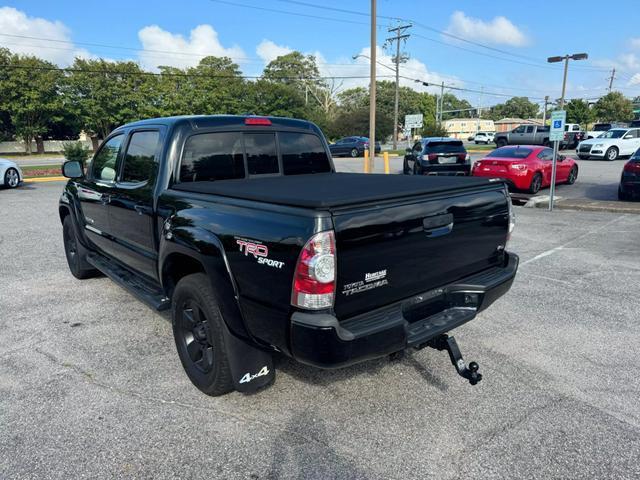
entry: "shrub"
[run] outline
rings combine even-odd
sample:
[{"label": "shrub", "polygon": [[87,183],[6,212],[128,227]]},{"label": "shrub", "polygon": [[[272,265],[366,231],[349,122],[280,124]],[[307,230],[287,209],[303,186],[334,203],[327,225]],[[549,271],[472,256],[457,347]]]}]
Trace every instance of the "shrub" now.
[{"label": "shrub", "polygon": [[81,142],[70,142],[64,144],[63,151],[64,157],[69,161],[78,161],[84,168],[86,160],[90,157],[90,153],[89,149],[84,146]]}]

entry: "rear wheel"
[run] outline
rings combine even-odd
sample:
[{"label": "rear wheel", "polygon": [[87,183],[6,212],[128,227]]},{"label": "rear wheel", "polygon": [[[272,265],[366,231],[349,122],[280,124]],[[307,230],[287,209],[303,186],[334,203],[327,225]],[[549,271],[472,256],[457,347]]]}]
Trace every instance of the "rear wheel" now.
[{"label": "rear wheel", "polygon": [[174,291],[172,301],[172,322],[174,337],[179,358],[187,375],[193,384],[205,394],[213,396],[223,395],[234,389],[223,333],[223,319],[215,293],[206,275],[202,273],[187,275],[179,281]]},{"label": "rear wheel", "polygon": [[100,273],[89,265],[86,260],[86,249],[78,242],[73,224],[73,220],[69,214],[64,218],[63,225],[63,241],[67,262],[72,275],[78,279],[86,279],[96,276]]},{"label": "rear wheel", "polygon": [[20,181],[19,175],[16,169],[10,168],[6,170],[4,177],[4,185],[10,188],[15,188],[19,185]]},{"label": "rear wheel", "polygon": [[535,194],[538,193],[542,185],[542,175],[538,172],[533,176],[529,189],[529,193]]},{"label": "rear wheel", "polygon": [[605,156],[605,158],[609,161],[613,161],[617,159],[619,153],[617,148],[615,147],[611,147],[606,151]]},{"label": "rear wheel", "polygon": [[421,175],[422,173],[421,168],[418,161],[415,161],[413,167],[412,174],[415,175]]},{"label": "rear wheel", "polygon": [[574,184],[577,178],[578,174],[578,168],[575,166],[573,166],[570,171],[566,182],[569,186],[570,185]]},{"label": "rear wheel", "polygon": [[353,148],[350,152],[351,157],[354,158],[358,157],[358,150],[355,148]]},{"label": "rear wheel", "polygon": [[501,138],[496,141],[496,144],[498,148],[499,148],[503,147],[507,145],[507,141],[504,139]]},{"label": "rear wheel", "polygon": [[624,201],[629,200],[630,198],[630,196],[622,190],[622,189],[619,185],[618,192],[618,199]]}]

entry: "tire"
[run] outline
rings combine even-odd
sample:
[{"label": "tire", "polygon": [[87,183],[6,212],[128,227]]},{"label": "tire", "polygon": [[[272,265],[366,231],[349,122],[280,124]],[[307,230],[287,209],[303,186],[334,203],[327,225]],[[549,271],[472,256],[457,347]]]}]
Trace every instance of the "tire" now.
[{"label": "tire", "polygon": [[542,143],[543,146],[546,147],[550,147],[552,146],[550,141],[548,140],[550,139],[544,139]]},{"label": "tire", "polygon": [[615,147],[610,147],[605,153],[605,159],[609,161],[614,161],[618,158],[619,152],[617,148]]},{"label": "tire", "polygon": [[234,386],[228,360],[223,330],[223,320],[216,295],[207,276],[203,272],[186,276],[179,281],[174,291],[172,299],[172,324],[175,342],[179,358],[188,377],[195,386],[204,393],[211,396],[218,396],[234,391]]},{"label": "tire", "polygon": [[503,147],[507,145],[507,141],[504,139],[501,138],[496,141],[496,146],[499,148]]},{"label": "tire", "polygon": [[476,145],[480,143],[479,141],[476,141],[474,142]]},{"label": "tire", "polygon": [[357,149],[355,148],[353,148],[350,152],[350,156],[353,158],[357,158],[359,153]]},{"label": "tire", "polygon": [[532,179],[529,189],[528,188],[529,193],[534,194],[538,193],[541,188],[542,184],[542,175],[538,172],[536,173],[535,173]]},{"label": "tire", "polygon": [[20,178],[18,172],[15,168],[8,168],[5,173],[4,178],[4,185],[8,188],[12,189],[18,187],[20,183]]},{"label": "tire", "polygon": [[415,160],[412,172],[413,175],[422,175],[421,167],[419,166],[419,162]]},{"label": "tire", "polygon": [[64,219],[63,224],[63,239],[65,254],[70,272],[76,278],[81,280],[97,276],[101,273],[93,268],[86,260],[87,250],[78,242],[71,215],[67,215]]},{"label": "tire", "polygon": [[630,199],[630,196],[622,190],[620,186],[619,185],[618,192],[618,199],[622,201],[626,201]]},{"label": "tire", "polygon": [[578,176],[578,168],[574,165],[571,169],[567,178],[566,184],[569,185],[573,185],[575,182]]},{"label": "tire", "polygon": [[408,162],[405,158],[403,165],[403,174],[406,175],[412,174],[411,169],[410,171],[408,164]]}]

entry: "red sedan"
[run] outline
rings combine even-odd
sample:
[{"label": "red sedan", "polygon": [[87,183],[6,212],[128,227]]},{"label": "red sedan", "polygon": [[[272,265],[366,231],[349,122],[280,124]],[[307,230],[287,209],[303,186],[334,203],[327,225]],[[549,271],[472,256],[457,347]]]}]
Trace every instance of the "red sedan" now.
[{"label": "red sedan", "polygon": [[[525,190],[531,193],[536,193],[543,187],[551,186],[553,150],[547,147],[519,145],[502,147],[493,151],[487,156],[476,162],[472,169],[472,176],[497,177],[504,179],[510,187],[519,190]],[[572,184],[576,181],[578,174],[578,165],[574,159],[562,155],[558,155],[556,179],[556,184],[564,183]]]}]

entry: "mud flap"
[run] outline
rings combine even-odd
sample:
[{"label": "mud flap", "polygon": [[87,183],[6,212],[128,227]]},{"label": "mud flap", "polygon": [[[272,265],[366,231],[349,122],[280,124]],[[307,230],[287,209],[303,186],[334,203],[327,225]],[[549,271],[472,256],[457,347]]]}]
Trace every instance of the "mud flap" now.
[{"label": "mud flap", "polygon": [[272,353],[259,348],[242,339],[238,338],[230,332],[228,328],[224,328],[225,344],[227,348],[227,355],[235,389],[240,392],[253,392],[273,382],[275,378],[275,371]]}]

